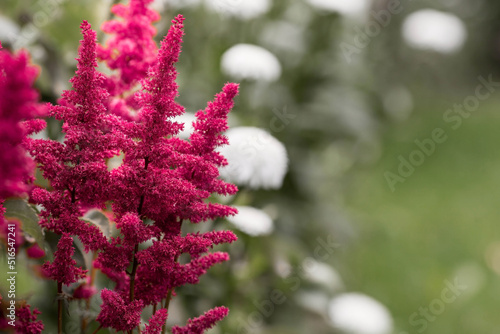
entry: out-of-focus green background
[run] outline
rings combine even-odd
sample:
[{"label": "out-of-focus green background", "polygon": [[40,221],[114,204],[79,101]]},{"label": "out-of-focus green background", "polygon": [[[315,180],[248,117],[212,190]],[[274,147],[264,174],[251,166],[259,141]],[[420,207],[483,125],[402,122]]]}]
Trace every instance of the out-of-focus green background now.
[{"label": "out-of-focus green background", "polygon": [[[364,12],[353,15],[318,8],[303,0],[274,0],[269,11],[252,19],[244,20],[209,10],[206,5],[183,6],[166,0],[155,2],[163,18],[158,24],[158,39],[165,34],[171,19],[179,12],[185,16],[186,35],[179,66],[180,102],[190,111],[201,110],[226,81],[235,80],[222,72],[220,62],[223,52],[237,43],[252,43],[268,49],[279,59],[283,71],[279,80],[271,83],[242,80],[234,113],[240,125],[262,127],[285,144],[290,159],[289,170],[282,189],[272,191],[243,189],[237,203],[263,208],[272,213],[276,229],[270,236],[252,237],[238,231],[240,242],[228,248],[233,261],[213,269],[197,286],[180,289],[172,310],[172,321],[182,321],[215,305],[224,304],[231,309],[230,316],[212,333],[340,333],[329,320],[328,302],[341,293],[358,292],[371,296],[387,307],[394,322],[393,333],[466,334],[498,334],[500,289],[500,229],[495,227],[500,216],[500,91],[499,86],[455,129],[443,118],[448,109],[474,95],[480,76],[500,82],[500,2],[478,0],[402,1],[400,13],[392,15],[390,23],[369,39],[368,45],[348,59],[342,54],[341,43],[354,44],[354,38],[374,19],[371,13],[383,10],[393,1],[373,0]],[[0,14],[23,28],[37,22],[37,37],[27,45],[43,71],[37,83],[45,100],[54,103],[74,71],[80,23],[85,18],[97,29],[108,16],[110,1],[1,0]],[[403,39],[402,25],[410,14],[426,7],[455,15],[466,26],[467,38],[460,50],[450,53],[414,48]],[[434,146],[436,150],[391,190],[386,179],[387,171],[397,174],[401,156],[407,160],[418,148],[414,141],[429,139],[436,128],[443,129],[447,140]],[[435,308],[448,284],[457,281],[468,287],[457,298],[429,316],[425,327],[411,322],[411,316],[425,308]],[[49,308],[51,300],[50,289],[32,291],[33,281],[19,281],[21,289]],[[325,263],[341,276],[342,284],[320,270],[303,268],[311,259]],[[274,289],[279,289],[287,295],[284,303],[261,310]],[[271,120],[285,110],[294,117],[279,131],[272,131]],[[314,250],[329,238],[335,241],[334,251],[322,260]],[[57,136],[57,124],[52,124],[48,135]],[[239,0],[227,0],[228,7]]]}]

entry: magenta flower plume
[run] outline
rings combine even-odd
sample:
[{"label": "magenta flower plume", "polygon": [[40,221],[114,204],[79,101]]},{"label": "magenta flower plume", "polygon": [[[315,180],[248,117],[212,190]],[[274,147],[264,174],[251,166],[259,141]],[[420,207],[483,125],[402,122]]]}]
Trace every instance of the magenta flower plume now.
[{"label": "magenta flower plume", "polygon": [[167,319],[168,315],[168,313],[167,309],[161,309],[157,311],[156,311],[154,315],[150,318],[149,323],[146,327],[144,331],[141,332],[144,334],[160,334],[162,331],[162,327],[165,323]]},{"label": "magenta flower plume", "polygon": [[[114,292],[126,308],[138,301],[145,306],[168,302],[175,294],[175,289],[181,285],[198,283],[201,276],[214,265],[229,259],[228,254],[221,252],[209,252],[214,245],[233,242],[237,239],[233,232],[222,231],[181,235],[181,225],[184,220],[195,223],[237,213],[234,208],[218,204],[210,204],[206,201],[213,193],[224,194],[235,194],[238,188],[219,179],[218,166],[223,165],[226,160],[214,149],[228,142],[222,133],[227,130],[227,117],[238,91],[238,85],[228,83],[205,110],[198,113],[195,133],[188,142],[176,137],[182,126],[172,119],[183,113],[185,109],[175,101],[178,94],[178,87],[175,81],[177,74],[175,66],[181,51],[184,18],[180,15],[174,19],[167,35],[163,40],[155,61],[149,69],[147,77],[142,80],[142,90],[135,95],[140,109],[136,120],[121,123],[120,127],[126,137],[121,148],[125,155],[123,163],[111,171],[113,211],[116,216],[116,226],[122,233],[103,245],[95,264],[104,273],[117,283]],[[219,309],[194,322],[190,327],[194,328],[204,319],[211,324],[222,317]],[[191,259],[188,263],[179,264],[178,259],[184,253],[189,254]],[[141,249],[138,245],[152,239],[152,245]],[[103,326],[118,328],[117,325],[102,321]]]},{"label": "magenta flower plume", "polygon": [[76,288],[73,294],[73,298],[80,299],[89,299],[94,295],[97,293],[97,288],[94,286],[88,284],[88,282],[85,282]]},{"label": "magenta flower plume", "polygon": [[58,243],[57,250],[54,255],[54,261],[51,263],[47,261],[42,267],[43,270],[46,276],[63,284],[68,285],[77,281],[85,276],[86,270],[76,267],[76,261],[71,257],[74,253],[73,240],[70,235],[64,233]]},{"label": "magenta flower plume", "polygon": [[217,307],[206,312],[201,316],[193,319],[189,319],[187,325],[183,327],[175,326],[171,329],[173,334],[202,334],[207,330],[213,327],[215,323],[221,320],[226,317],[229,311],[226,307]]},{"label": "magenta flower plume", "polygon": [[113,6],[112,12],[123,20],[113,20],[105,22],[102,26],[103,31],[111,35],[107,42],[105,47],[98,46],[98,57],[105,62],[110,69],[117,70],[118,73],[109,78],[107,85],[112,97],[109,102],[109,108],[111,112],[129,120],[134,119],[137,106],[131,93],[134,88],[142,79],[146,78],[148,69],[156,60],[157,46],[153,38],[156,34],[156,30],[151,23],[160,19],[158,13],[147,7],[153,0],[131,0],[129,5],[118,4]]},{"label": "magenta flower plume", "polygon": [[110,327],[118,331],[130,331],[139,325],[141,313],[143,306],[142,301],[136,300],[130,303],[126,303],[118,293],[106,289],[102,289],[101,296],[103,303],[101,306],[101,310],[96,320],[104,327]]},{"label": "magenta flower plume", "polygon": [[[34,165],[21,145],[26,134],[43,129],[46,123],[42,120],[33,120],[34,117],[43,116],[44,108],[38,103],[39,93],[32,87],[39,72],[38,68],[29,64],[29,58],[26,52],[22,51],[16,55],[12,55],[7,51],[2,49],[0,43],[0,198],[19,195],[29,190],[28,183],[32,178]],[[24,120],[30,122],[23,125]]]},{"label": "magenta flower plume", "polygon": [[222,156],[218,153],[213,151],[216,147],[228,144],[227,138],[221,134],[228,129],[227,120],[227,116],[234,104],[234,99],[238,92],[238,85],[233,83],[227,83],[224,87],[221,93],[218,94],[213,102],[209,102],[205,110],[196,112],[197,121],[193,124],[195,129],[190,138],[192,144],[193,152],[199,155],[205,156],[215,163],[219,166],[225,164]]},{"label": "magenta flower plume", "polygon": [[31,312],[30,305],[23,305],[16,310],[17,321],[15,326],[16,330],[16,333],[31,334],[39,334],[43,332],[44,326],[41,320],[37,320],[38,315],[42,313],[36,308]]},{"label": "magenta flower plume", "polygon": [[57,233],[67,233],[78,235],[87,250],[98,250],[106,239],[97,226],[85,223],[77,218],[83,215],[82,207],[87,206],[103,207],[105,201],[109,199],[110,177],[106,164],[106,159],[118,153],[122,137],[116,128],[117,118],[108,114],[105,105],[110,93],[103,87],[104,76],[96,70],[96,34],[85,20],[81,26],[83,37],[80,47],[76,75],[70,80],[74,90],[64,91],[58,105],[50,107],[49,113],[56,118],[64,121],[63,130],[65,137],[64,143],[50,140],[28,140],[27,145],[31,154],[39,164],[45,178],[49,180],[53,190],[35,189],[31,197],[34,202],[43,206],[41,225]]}]

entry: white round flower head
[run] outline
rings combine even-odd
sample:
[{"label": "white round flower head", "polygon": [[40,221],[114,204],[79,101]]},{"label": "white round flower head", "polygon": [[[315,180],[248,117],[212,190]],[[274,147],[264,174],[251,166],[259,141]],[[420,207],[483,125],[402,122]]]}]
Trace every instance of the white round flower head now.
[{"label": "white round flower head", "polygon": [[248,235],[255,236],[268,235],[274,230],[274,226],[271,217],[263,211],[252,207],[246,206],[234,206],[238,211],[237,215],[227,217],[227,220],[231,223],[237,228]]},{"label": "white round flower head", "polygon": [[350,334],[391,334],[393,330],[393,321],[391,316],[386,307],[371,297],[358,293],[347,293],[339,295],[330,301],[328,309],[329,316],[335,328]]},{"label": "white round flower head", "polygon": [[200,4],[201,0],[154,0],[150,7],[155,10],[160,11],[166,10],[165,9],[165,5],[171,6],[176,8],[193,7]]},{"label": "white round flower head", "polygon": [[302,262],[302,267],[304,270],[305,278],[310,281],[317,284],[322,285],[332,290],[339,290],[343,289],[344,285],[339,273],[335,269],[329,265],[325,263],[317,261],[311,258],[307,258]]},{"label": "white round flower head", "polygon": [[271,0],[205,0],[206,3],[209,9],[226,16],[231,16],[236,17],[240,19],[247,20],[255,18],[264,14],[268,12],[271,6]]},{"label": "white round flower head", "polygon": [[0,41],[8,42],[12,43],[17,39],[19,38],[20,28],[17,24],[9,18],[2,15],[0,15]]},{"label": "white round flower head", "polygon": [[184,139],[188,139],[191,134],[194,130],[193,124],[192,123],[197,120],[196,119],[195,115],[192,113],[186,112],[174,118],[173,121],[178,123],[182,123],[185,125],[184,126],[183,130],[179,132],[178,137]]},{"label": "white round flower head", "polygon": [[222,71],[228,75],[233,77],[238,80],[246,79],[268,81],[277,81],[281,75],[281,65],[277,58],[269,51],[259,46],[248,44],[237,44],[229,49],[222,55],[221,62]]},{"label": "white round flower head", "polygon": [[342,0],[308,0],[309,4],[319,9],[328,11],[337,12],[343,15],[350,15],[357,14],[361,13],[367,9],[368,5],[368,0],[348,0],[350,1]]},{"label": "white round flower head", "polygon": [[237,127],[229,130],[226,134],[230,144],[220,148],[219,151],[228,161],[228,165],[220,168],[220,173],[222,177],[229,182],[247,186],[254,189],[262,188],[267,189],[277,189],[281,187],[285,175],[287,171],[288,161],[287,153],[283,144],[263,129],[252,127]]},{"label": "white round flower head", "polygon": [[462,20],[456,16],[451,14],[430,9],[424,9],[413,13],[408,16],[403,23],[402,32],[403,36],[407,43],[413,47],[421,49],[428,49],[443,53],[451,53],[459,50],[463,45],[467,36],[466,28]]}]

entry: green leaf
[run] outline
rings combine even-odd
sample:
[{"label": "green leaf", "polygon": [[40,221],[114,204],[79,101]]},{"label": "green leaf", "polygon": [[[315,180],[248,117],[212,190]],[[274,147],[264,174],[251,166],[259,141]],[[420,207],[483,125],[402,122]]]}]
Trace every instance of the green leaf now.
[{"label": "green leaf", "polygon": [[19,198],[12,198],[6,200],[3,205],[6,210],[5,217],[18,219],[22,224],[22,229],[24,233],[28,234],[35,239],[40,248],[46,249],[45,244],[44,233],[39,224],[38,216],[36,212],[27,201]]},{"label": "green leaf", "polygon": [[86,222],[91,223],[99,227],[100,229],[107,238],[110,236],[110,223],[108,217],[101,212],[101,211],[96,209],[92,209],[87,212],[81,220],[82,220]]}]

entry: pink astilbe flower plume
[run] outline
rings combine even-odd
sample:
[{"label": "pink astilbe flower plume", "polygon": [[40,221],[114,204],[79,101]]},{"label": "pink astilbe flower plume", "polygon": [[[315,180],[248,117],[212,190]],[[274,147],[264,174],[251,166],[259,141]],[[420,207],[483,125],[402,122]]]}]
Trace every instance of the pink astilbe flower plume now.
[{"label": "pink astilbe flower plume", "polygon": [[158,13],[146,6],[153,0],[131,0],[129,5],[117,4],[112,7],[112,12],[123,20],[113,20],[105,22],[102,26],[103,31],[112,35],[107,41],[105,46],[98,46],[98,53],[99,59],[105,62],[109,68],[118,72],[107,80],[107,86],[112,96],[109,102],[109,108],[111,112],[129,120],[134,119],[138,106],[133,97],[133,89],[142,79],[146,78],[148,69],[156,59],[157,47],[153,38],[156,34],[156,30],[151,23],[160,19]]},{"label": "pink astilbe flower plume", "polygon": [[137,327],[140,323],[141,318],[140,317],[143,306],[142,301],[136,300],[130,303],[124,301],[122,297],[117,293],[104,288],[101,292],[101,296],[103,303],[101,306],[101,311],[96,320],[104,327],[110,327],[118,331],[129,331]]},{"label": "pink astilbe flower plume", "polygon": [[[33,120],[34,117],[43,116],[45,109],[42,105],[38,103],[39,93],[32,87],[39,72],[38,68],[29,64],[29,55],[24,51],[20,51],[17,55],[13,55],[2,48],[0,43],[0,198],[19,195],[29,190],[28,183],[32,178],[34,164],[21,145],[27,133],[42,131],[46,123],[42,120]],[[23,120],[28,122],[23,124]]]},{"label": "pink astilbe flower plume", "polygon": [[57,249],[54,255],[54,260],[52,263],[48,262],[45,263],[42,268],[46,276],[62,284],[68,285],[77,281],[85,276],[86,271],[80,268],[76,267],[76,261],[71,257],[74,253],[73,240],[70,235],[65,233],[58,242]]},{"label": "pink astilbe flower plume", "polygon": [[27,304],[20,306],[16,311],[17,319],[15,329],[16,327],[16,333],[31,334],[39,334],[43,332],[44,326],[41,320],[37,320],[38,315],[42,313],[38,309],[34,308],[32,313],[30,309],[31,306]]},{"label": "pink astilbe flower plume", "polygon": [[105,77],[96,70],[96,34],[85,20],[81,26],[83,37],[80,47],[76,75],[70,80],[74,90],[64,91],[58,105],[50,107],[49,112],[51,116],[64,121],[62,130],[66,133],[64,143],[50,140],[28,140],[27,145],[31,154],[39,164],[44,176],[50,181],[53,190],[35,189],[31,195],[33,201],[44,206],[41,216],[41,225],[57,233],[77,234],[87,250],[98,250],[107,241],[97,226],[83,222],[79,217],[83,215],[83,206],[103,207],[105,201],[109,199],[110,177],[106,164],[106,159],[118,153],[122,137],[116,129],[117,117],[108,114],[105,105],[110,93],[103,87]]},{"label": "pink astilbe flower plume", "polygon": [[207,330],[213,327],[215,323],[221,320],[226,317],[229,311],[226,307],[217,307],[204,313],[202,316],[189,320],[187,325],[182,327],[176,326],[172,327],[172,334],[202,334]]},{"label": "pink astilbe flower plume", "polygon": [[146,327],[144,331],[141,332],[144,334],[160,334],[162,331],[162,327],[165,323],[167,319],[168,315],[168,313],[167,309],[161,309],[156,311],[154,315],[150,318],[149,323]]},{"label": "pink astilbe flower plume", "polygon": [[[113,208],[120,235],[104,245],[94,265],[116,282],[115,293],[124,307],[132,307],[138,300],[144,306],[168,302],[175,294],[175,288],[185,284],[196,284],[211,266],[229,259],[228,254],[221,252],[208,252],[214,245],[233,242],[237,238],[232,232],[224,231],[181,235],[181,225],[184,220],[195,223],[237,213],[234,208],[205,201],[214,193],[226,195],[236,193],[238,188],[219,179],[218,166],[225,165],[225,159],[214,149],[228,142],[222,133],[227,130],[227,117],[238,91],[238,85],[228,83],[206,109],[197,114],[196,130],[188,142],[176,136],[183,126],[172,120],[185,111],[175,100],[178,95],[178,87],[175,81],[177,74],[175,66],[181,51],[184,18],[180,15],[174,19],[167,35],[162,41],[156,58],[142,82],[142,90],[134,95],[139,108],[136,120],[120,122],[120,128],[126,137],[121,148],[125,155],[123,163],[111,171]],[[191,321],[189,327],[197,333],[203,328],[208,328],[227,313],[227,309],[221,307]],[[155,333],[165,321],[160,313],[151,319],[149,330]],[[112,316],[102,311],[98,318],[102,325],[117,329],[124,327],[104,320]],[[184,253],[189,254],[191,259],[188,263],[180,264],[177,259]],[[139,245],[149,240],[153,241],[151,246],[140,249]]]}]

